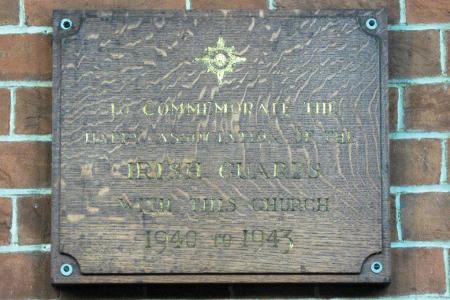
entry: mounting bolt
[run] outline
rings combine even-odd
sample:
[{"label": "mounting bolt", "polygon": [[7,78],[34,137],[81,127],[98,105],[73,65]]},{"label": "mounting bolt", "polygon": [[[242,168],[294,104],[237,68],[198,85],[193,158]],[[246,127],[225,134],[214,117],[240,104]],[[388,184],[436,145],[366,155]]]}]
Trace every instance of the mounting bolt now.
[{"label": "mounting bolt", "polygon": [[71,264],[65,263],[66,264],[62,264],[60,269],[60,273],[64,276],[67,276],[65,277],[72,275],[73,271],[73,266]]},{"label": "mounting bolt", "polygon": [[67,18],[63,18],[65,19],[62,19],[60,23],[60,27],[64,30],[68,30],[72,28],[73,24],[72,20]]},{"label": "mounting bolt", "polygon": [[371,268],[371,269],[373,273],[377,273],[377,274],[382,272],[383,268],[383,266],[381,262],[376,261],[372,263]]},{"label": "mounting bolt", "polygon": [[366,20],[366,27],[370,30],[375,30],[378,26],[378,21],[374,18],[370,18]]}]

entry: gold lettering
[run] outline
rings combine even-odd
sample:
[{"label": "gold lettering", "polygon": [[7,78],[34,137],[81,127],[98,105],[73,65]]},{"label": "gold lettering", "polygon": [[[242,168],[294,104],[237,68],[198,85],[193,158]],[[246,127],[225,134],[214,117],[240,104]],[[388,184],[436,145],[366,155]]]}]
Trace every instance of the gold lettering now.
[{"label": "gold lettering", "polygon": [[258,198],[254,198],[253,200],[252,198],[252,207],[254,211],[259,211],[264,210],[265,204],[264,206],[264,202],[263,200]]},{"label": "gold lettering", "polygon": [[89,135],[90,137],[90,133],[86,132],[85,135],[85,143],[87,144],[91,143],[90,140]]},{"label": "gold lettering", "polygon": [[173,144],[178,143],[180,141],[178,137],[173,133],[170,133],[170,137],[173,138]]},{"label": "gold lettering", "polygon": [[261,103],[259,107],[259,110],[263,112],[264,114],[268,115],[269,113],[269,111],[268,104],[264,105],[266,104]]},{"label": "gold lettering", "polygon": [[[136,179],[140,179],[141,177],[141,170],[146,171],[146,169],[150,165],[146,162],[136,162],[136,166],[137,172]],[[147,172],[145,174],[148,178],[148,174]]]},{"label": "gold lettering", "polygon": [[329,212],[329,198],[304,198],[290,197],[286,198],[270,197],[264,198],[252,198],[249,204],[250,208],[254,211],[285,212],[283,211],[302,212],[306,211],[313,212]]},{"label": "gold lettering", "polygon": [[280,174],[282,175],[281,178],[285,178],[288,177],[287,171],[287,167],[285,163],[281,162],[274,162],[273,169],[273,174],[274,178],[279,178]]},{"label": "gold lettering", "polygon": [[287,103],[283,102],[282,105],[282,114],[287,115],[288,113],[288,108]]},{"label": "gold lettering", "polygon": [[157,166],[156,177],[158,179],[162,179],[163,173],[163,163],[159,162],[158,164],[157,162]]},{"label": "gold lettering", "polygon": [[196,211],[197,209],[197,201],[201,200],[198,198],[191,198],[191,209],[192,211]]},{"label": "gold lettering", "polygon": [[[231,110],[233,114],[239,114],[241,111],[241,104],[236,102],[233,102],[231,105]],[[237,104],[237,108],[236,106]]]},{"label": "gold lettering", "polygon": [[245,102],[244,105],[244,112],[243,110],[244,115],[248,115],[246,114],[250,115],[252,113],[253,107],[253,103],[249,102]]},{"label": "gold lettering", "polygon": [[118,108],[115,107],[117,106],[113,103],[111,103],[111,113],[113,118],[113,120],[116,115],[128,114],[129,112],[129,105],[127,104],[123,105]]},{"label": "gold lettering", "polygon": [[141,197],[137,199],[139,206],[140,211],[145,214],[159,213],[172,212],[171,199],[167,198],[167,199],[163,198],[151,197]]},{"label": "gold lettering", "polygon": [[354,143],[354,140],[352,134],[348,131],[342,131],[340,132],[336,132],[336,142],[339,144],[349,144]]},{"label": "gold lettering", "polygon": [[181,103],[177,106],[178,105],[172,102],[171,105],[171,111],[176,113],[183,114],[184,112],[184,105],[185,104]]},{"label": "gold lettering", "polygon": [[152,116],[154,114],[153,112],[149,112],[148,108],[148,104],[145,104],[143,107],[143,111],[144,115],[148,116]]},{"label": "gold lettering", "polygon": [[159,115],[163,116],[168,114],[169,110],[169,105],[166,103],[162,104],[162,103],[158,105],[158,109],[157,110]]},{"label": "gold lettering", "polygon": [[273,102],[272,105],[272,113],[275,115],[277,111],[276,109],[277,103],[278,102]]},{"label": "gold lettering", "polygon": [[276,208],[276,198],[268,198],[266,199],[265,200],[265,211],[274,211],[278,210]]},{"label": "gold lettering", "polygon": [[215,112],[218,113],[218,112],[222,113],[227,114],[228,110],[228,104],[226,102],[221,104],[223,105],[221,106],[220,107],[220,103],[215,102]]},{"label": "gold lettering", "polygon": [[309,175],[308,173],[309,178],[317,178],[319,177],[321,173],[319,172],[321,171],[320,167],[320,163],[316,163],[315,165],[310,166],[310,170]]},{"label": "gold lettering", "polygon": [[303,102],[306,107],[306,113],[308,114],[323,115],[333,115],[334,113],[334,104],[336,104],[332,101],[333,102],[312,101],[314,102],[309,101],[307,102]]},{"label": "gold lettering", "polygon": [[194,114],[198,114],[198,105],[197,107],[192,105],[192,104],[188,102],[187,105],[186,109],[187,113],[187,115]]},{"label": "gold lettering", "polygon": [[298,198],[289,198],[291,203],[291,211],[302,211],[304,210],[304,206],[302,204],[303,202]]},{"label": "gold lettering", "polygon": [[323,211],[327,212],[328,210],[328,204],[329,198],[318,198],[317,201],[318,202],[318,206],[317,211]]},{"label": "gold lettering", "polygon": [[130,162],[126,165],[128,165],[128,174],[127,178],[130,179],[134,178],[133,177],[133,164],[135,163]]},{"label": "gold lettering", "polygon": [[[230,168],[232,165],[231,163],[226,162],[222,164],[221,164],[219,168],[219,176],[222,178],[229,178],[231,177],[231,173]],[[224,171],[230,171],[225,174],[224,175]]]},{"label": "gold lettering", "polygon": [[133,207],[131,203],[127,197],[123,197],[125,198],[118,198],[118,200],[122,208],[127,209],[132,209]]}]

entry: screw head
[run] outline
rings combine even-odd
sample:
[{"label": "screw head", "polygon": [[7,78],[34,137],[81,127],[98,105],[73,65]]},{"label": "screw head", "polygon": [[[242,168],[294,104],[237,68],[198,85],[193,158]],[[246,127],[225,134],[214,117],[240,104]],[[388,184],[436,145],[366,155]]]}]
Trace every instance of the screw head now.
[{"label": "screw head", "polygon": [[65,263],[66,264],[62,264],[60,268],[60,273],[64,276],[68,276],[72,275],[73,271],[73,266],[71,264]]},{"label": "screw head", "polygon": [[382,272],[383,268],[383,264],[380,262],[376,261],[371,264],[371,268],[372,272],[377,274]]},{"label": "screw head", "polygon": [[65,19],[62,19],[60,23],[60,27],[64,30],[68,30],[72,28],[73,24],[72,20],[67,18],[63,18]]},{"label": "screw head", "polygon": [[370,30],[375,30],[378,26],[378,21],[374,18],[370,18],[366,20],[366,27]]}]

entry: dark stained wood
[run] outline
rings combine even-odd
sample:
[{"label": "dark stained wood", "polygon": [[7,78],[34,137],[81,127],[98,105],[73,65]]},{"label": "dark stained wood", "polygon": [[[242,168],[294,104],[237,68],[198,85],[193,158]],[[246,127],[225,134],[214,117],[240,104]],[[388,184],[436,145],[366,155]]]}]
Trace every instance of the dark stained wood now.
[{"label": "dark stained wood", "polygon": [[[54,282],[60,284],[86,283],[319,282],[388,282],[390,277],[388,193],[387,64],[386,13],[382,10],[344,10],[305,12],[230,11],[210,12],[150,11],[56,11],[54,15],[54,76],[52,274]],[[62,263],[72,263],[75,272],[66,278],[58,272]],[[376,30],[367,30],[365,23],[369,17],[375,17],[380,25]],[[73,20],[73,29],[62,30],[59,25],[62,18]],[[375,260],[383,263],[383,272],[376,274],[369,268]],[[208,58],[215,58],[213,71],[207,68]]]}]

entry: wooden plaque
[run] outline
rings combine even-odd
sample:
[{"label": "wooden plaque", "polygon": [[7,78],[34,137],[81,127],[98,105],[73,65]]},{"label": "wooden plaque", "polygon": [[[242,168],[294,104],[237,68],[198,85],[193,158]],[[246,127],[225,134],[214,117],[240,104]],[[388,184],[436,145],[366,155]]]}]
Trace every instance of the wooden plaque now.
[{"label": "wooden plaque", "polygon": [[54,15],[54,75],[52,275],[54,283],[107,283],[310,282],[388,282],[390,278],[388,212],[387,47],[386,16],[385,10],[340,10],[307,12],[227,11],[205,12],[161,11],[56,11]]}]

